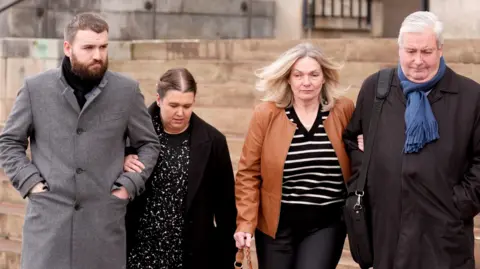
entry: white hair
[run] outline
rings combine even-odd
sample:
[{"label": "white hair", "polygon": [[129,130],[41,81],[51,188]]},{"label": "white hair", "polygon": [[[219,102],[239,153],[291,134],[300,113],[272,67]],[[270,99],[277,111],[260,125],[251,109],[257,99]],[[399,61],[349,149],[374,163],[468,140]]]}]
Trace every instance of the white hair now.
[{"label": "white hair", "polygon": [[434,13],[429,12],[425,11],[419,11],[411,14],[406,17],[402,23],[399,33],[398,38],[398,42],[399,46],[403,46],[403,33],[419,33],[424,31],[429,28],[433,30],[436,36],[437,43],[437,47],[441,48],[444,42],[443,33],[443,24]]}]

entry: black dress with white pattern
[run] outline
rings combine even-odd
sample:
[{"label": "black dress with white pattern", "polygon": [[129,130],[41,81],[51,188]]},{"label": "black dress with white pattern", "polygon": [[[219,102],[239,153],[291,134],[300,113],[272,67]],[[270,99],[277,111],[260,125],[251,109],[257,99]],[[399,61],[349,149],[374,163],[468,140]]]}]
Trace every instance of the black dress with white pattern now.
[{"label": "black dress with white pattern", "polygon": [[140,216],[138,229],[135,234],[136,244],[129,252],[127,263],[129,269],[181,269],[183,262],[183,235],[185,203],[187,191],[189,158],[190,152],[189,140],[190,134],[189,130],[177,135],[171,135],[164,132],[159,115],[153,117],[154,126],[161,145],[160,155],[152,175],[147,183],[146,204]]}]

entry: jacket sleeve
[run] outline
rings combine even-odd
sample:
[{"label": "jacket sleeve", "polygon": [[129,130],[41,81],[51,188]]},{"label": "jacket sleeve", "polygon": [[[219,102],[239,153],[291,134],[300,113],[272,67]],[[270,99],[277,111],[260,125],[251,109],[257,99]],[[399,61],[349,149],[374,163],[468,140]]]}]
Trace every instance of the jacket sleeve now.
[{"label": "jacket sleeve", "polygon": [[10,179],[14,188],[18,190],[22,197],[25,198],[33,186],[44,180],[41,175],[35,164],[27,157],[26,152],[29,143],[28,139],[33,136],[34,131],[33,118],[29,92],[26,82],[18,94],[12,110],[8,118],[2,133],[0,135],[0,165],[4,170],[6,174]]},{"label": "jacket sleeve", "polygon": [[227,142],[224,136],[219,139],[215,140],[215,158],[214,162],[216,171],[215,176],[215,195],[214,210],[218,244],[219,258],[222,265],[220,268],[230,268],[235,258],[236,248],[233,236],[236,228],[236,218],[237,212],[235,203],[234,176],[232,165]]},{"label": "jacket sleeve", "polygon": [[355,108],[354,102],[349,99],[345,101],[346,103],[344,109],[344,113],[346,121],[346,125],[345,123],[344,128],[345,130],[348,125],[348,123],[351,121]]},{"label": "jacket sleeve", "polygon": [[[351,163],[351,177],[348,183],[349,189],[355,188],[356,180],[358,178],[362,164],[363,152],[359,149],[357,137],[369,131],[367,130],[363,130],[363,126],[368,126],[369,118],[371,112],[369,108],[373,105],[373,93],[376,87],[375,82],[375,76],[371,76],[365,80],[360,89],[356,104],[355,110],[354,110],[350,121],[343,135],[343,139],[348,156],[349,155]],[[368,101],[372,98],[372,102]],[[364,139],[365,141],[365,134]]]},{"label": "jacket sleeve", "polygon": [[152,172],[158,158],[160,147],[158,139],[155,133],[152,121],[144,103],[144,98],[138,87],[131,99],[130,108],[130,112],[128,121],[127,134],[130,142],[130,146],[136,150],[140,161],[144,164],[145,168],[141,173],[131,172],[125,172],[116,180],[116,184],[124,186],[127,190],[131,199],[141,194],[145,189],[145,182]]},{"label": "jacket sleeve", "polygon": [[465,220],[469,220],[480,212],[480,106],[477,109],[476,123],[475,121],[472,137],[472,156],[469,163],[467,172],[464,174],[463,178],[458,185],[454,186],[454,196],[453,198],[456,205],[460,212],[461,219]]},{"label": "jacket sleeve", "polygon": [[237,217],[237,232],[245,232],[253,235],[257,225],[258,218],[260,191],[261,173],[260,169],[261,165],[261,155],[265,133],[265,125],[262,121],[262,111],[257,107],[254,112],[251,120],[240,158],[235,183],[235,190],[236,204],[238,212]]}]

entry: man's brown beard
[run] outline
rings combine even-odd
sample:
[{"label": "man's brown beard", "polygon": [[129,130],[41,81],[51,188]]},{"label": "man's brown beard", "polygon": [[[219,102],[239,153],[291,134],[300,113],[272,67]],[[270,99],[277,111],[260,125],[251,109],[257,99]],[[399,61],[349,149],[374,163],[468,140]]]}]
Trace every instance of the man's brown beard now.
[{"label": "man's brown beard", "polygon": [[[72,72],[81,78],[85,80],[97,80],[102,79],[104,75],[108,68],[108,57],[105,62],[101,61],[96,61],[87,66],[79,62],[76,57],[73,53],[71,59]],[[89,70],[89,66],[97,63],[100,64],[101,68],[97,71]]]}]

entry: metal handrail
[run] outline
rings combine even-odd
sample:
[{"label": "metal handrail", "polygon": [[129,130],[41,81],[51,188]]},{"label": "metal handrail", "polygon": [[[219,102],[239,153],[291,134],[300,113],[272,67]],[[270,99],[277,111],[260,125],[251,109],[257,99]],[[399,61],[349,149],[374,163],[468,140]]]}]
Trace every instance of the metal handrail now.
[{"label": "metal handrail", "polygon": [[11,3],[6,5],[2,7],[0,7],[0,13],[1,13],[10,8],[20,3],[21,2],[26,1],[24,0],[16,0],[12,2]]}]

